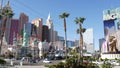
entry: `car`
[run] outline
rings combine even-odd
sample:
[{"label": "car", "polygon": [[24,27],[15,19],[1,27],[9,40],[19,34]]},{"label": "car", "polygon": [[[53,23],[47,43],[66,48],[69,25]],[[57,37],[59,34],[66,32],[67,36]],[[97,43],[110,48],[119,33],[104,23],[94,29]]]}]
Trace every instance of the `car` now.
[{"label": "car", "polygon": [[51,63],[51,60],[50,62],[47,58],[43,60],[43,63]]},{"label": "car", "polygon": [[105,63],[102,61],[94,61],[91,63],[98,64],[100,64],[98,65]]},{"label": "car", "polygon": [[110,63],[114,65],[120,65],[120,63],[119,62],[115,60],[111,60]]},{"label": "car", "polygon": [[11,59],[3,59],[8,63],[12,62],[11,61]]},{"label": "car", "polygon": [[64,63],[67,61],[65,60],[60,61]]},{"label": "car", "polygon": [[21,61],[25,61],[27,59],[24,57],[22,57]]},{"label": "car", "polygon": [[55,53],[55,58],[57,58],[61,59],[65,58],[65,52],[61,50],[57,51]]},{"label": "car", "polygon": [[55,54],[54,53],[50,53],[47,55],[47,59],[52,60],[56,59],[55,58]]}]

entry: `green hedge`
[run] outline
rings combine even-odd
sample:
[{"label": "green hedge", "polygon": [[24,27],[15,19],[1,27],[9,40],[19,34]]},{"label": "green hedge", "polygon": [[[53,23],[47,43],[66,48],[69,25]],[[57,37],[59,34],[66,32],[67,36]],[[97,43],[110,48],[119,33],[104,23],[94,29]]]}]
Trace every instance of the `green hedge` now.
[{"label": "green hedge", "polygon": [[5,60],[0,58],[0,65],[2,65],[6,64],[6,61]]},{"label": "green hedge", "polygon": [[77,57],[70,57],[72,58],[67,59],[65,63],[61,62],[55,65],[48,65],[50,66],[45,65],[49,68],[99,68],[99,66],[90,62],[88,63],[81,63],[81,61],[78,61]]}]

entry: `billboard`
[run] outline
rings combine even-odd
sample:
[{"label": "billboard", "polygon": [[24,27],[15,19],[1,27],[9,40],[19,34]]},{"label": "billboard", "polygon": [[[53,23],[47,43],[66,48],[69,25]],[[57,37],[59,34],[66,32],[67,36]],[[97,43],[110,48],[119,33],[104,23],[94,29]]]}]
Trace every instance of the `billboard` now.
[{"label": "billboard", "polygon": [[120,8],[117,8],[115,9],[104,10],[103,12],[103,20],[114,20],[120,18]]},{"label": "billboard", "polygon": [[[104,34],[105,36],[110,35],[110,34],[115,32],[115,22],[119,23],[120,21],[120,8],[117,8],[113,9],[108,9],[103,11],[103,15],[104,27]],[[117,24],[118,30],[119,28],[119,24]]]},{"label": "billboard", "polygon": [[115,25],[114,20],[106,20],[108,21],[104,21],[104,34],[105,36],[110,35],[114,33],[115,33]]}]

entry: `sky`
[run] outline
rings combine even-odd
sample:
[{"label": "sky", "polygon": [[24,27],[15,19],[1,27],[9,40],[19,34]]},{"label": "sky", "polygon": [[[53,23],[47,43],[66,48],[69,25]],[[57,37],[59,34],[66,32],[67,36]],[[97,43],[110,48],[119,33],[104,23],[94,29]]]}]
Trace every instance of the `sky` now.
[{"label": "sky", "polygon": [[[103,10],[116,8],[120,7],[120,0],[10,0],[10,3],[12,8],[14,12],[15,13],[14,18],[19,18],[20,13],[23,12],[27,15],[29,16],[29,20],[30,22],[34,19],[38,18],[42,18],[43,20],[43,24],[47,23],[46,22],[47,17],[49,13],[50,13],[54,26],[54,30],[58,31],[58,35],[64,37],[64,31],[63,24],[63,20],[59,18],[59,15],[63,13],[64,12],[68,13],[71,15],[66,19],[67,23],[67,39],[70,40],[74,40],[72,41],[79,39],[79,35],[75,33],[78,27],[78,25],[76,25],[74,21],[76,17],[83,17],[87,19],[84,22],[83,27],[87,29],[89,28],[93,28],[94,32],[94,38],[95,50],[98,50],[99,48],[99,39],[104,37],[103,20],[102,18],[103,14]],[[3,5],[7,3],[8,0],[3,0]]]}]

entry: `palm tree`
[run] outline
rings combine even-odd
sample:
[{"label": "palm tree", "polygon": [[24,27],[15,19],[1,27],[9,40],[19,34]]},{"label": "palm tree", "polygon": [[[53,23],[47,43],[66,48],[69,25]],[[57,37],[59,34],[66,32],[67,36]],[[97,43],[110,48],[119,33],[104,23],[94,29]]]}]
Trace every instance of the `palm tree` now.
[{"label": "palm tree", "polygon": [[[13,17],[14,14],[12,10],[8,9],[2,9],[2,11],[0,13],[0,20],[4,19],[3,22],[2,28],[1,31],[2,32],[1,35],[1,40],[0,51],[0,55],[1,53],[2,41],[3,41],[4,33],[6,28],[6,24],[8,19]],[[8,3],[9,3],[9,2],[8,1]],[[2,22],[1,21],[1,23],[2,23]]]},{"label": "palm tree", "polygon": [[62,13],[62,14],[58,16],[63,19],[64,19],[64,26],[65,38],[65,49],[66,53],[65,51],[66,58],[67,60],[67,48],[66,50],[67,44],[67,36],[66,29],[67,31],[66,26],[66,19],[69,15],[69,13],[64,13],[66,12]]},{"label": "palm tree", "polygon": [[78,19],[78,16],[75,20],[76,24],[80,25],[79,26],[79,29],[77,29],[77,33],[81,34],[80,35],[79,48],[81,48],[80,51],[79,55],[80,54],[78,57],[79,60],[81,56],[82,58],[83,56],[83,48],[82,50],[83,46],[83,37],[82,33],[84,33],[86,29],[82,27],[83,21],[84,23],[85,18],[79,17]]}]

